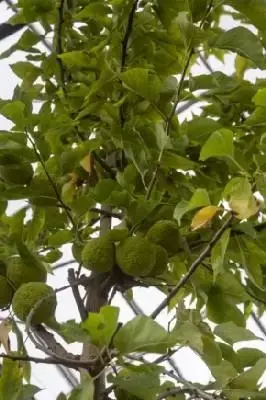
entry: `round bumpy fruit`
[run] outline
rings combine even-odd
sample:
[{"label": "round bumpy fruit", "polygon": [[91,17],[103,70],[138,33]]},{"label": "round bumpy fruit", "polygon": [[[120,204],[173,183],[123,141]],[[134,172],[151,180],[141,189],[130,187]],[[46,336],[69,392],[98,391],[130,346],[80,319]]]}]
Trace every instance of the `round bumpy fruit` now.
[{"label": "round bumpy fruit", "polygon": [[168,256],[167,252],[162,246],[153,244],[156,250],[156,259],[155,264],[153,268],[149,274],[149,276],[157,276],[161,275],[167,270]]},{"label": "round bumpy fruit", "polygon": [[32,164],[25,164],[20,163],[22,164],[18,164],[2,165],[0,167],[0,176],[6,183],[10,184],[23,185],[28,184],[31,182],[33,175],[33,169],[31,165]]},{"label": "round bumpy fruit", "polygon": [[33,324],[47,323],[54,315],[57,303],[56,300],[56,296],[54,290],[49,286],[44,283],[40,282],[30,282],[20,286],[20,288],[15,292],[12,303],[12,307],[15,314],[19,319],[25,322],[28,316],[31,311],[42,298],[44,299],[39,305],[36,309],[30,322]]},{"label": "round bumpy fruit", "polygon": [[125,273],[132,276],[146,276],[150,273],[153,268],[155,264],[156,258],[156,250],[154,245],[146,239],[142,237],[138,236],[134,236],[128,238],[117,247],[116,256],[117,262],[121,270]]},{"label": "round bumpy fruit", "polygon": [[9,285],[7,280],[4,276],[0,276],[0,307],[1,309],[7,307],[11,303],[13,295],[13,290],[11,286]]},{"label": "round bumpy fruit", "polygon": [[29,282],[45,282],[47,275],[45,271],[39,268],[33,267],[26,265],[20,257],[13,257],[8,264],[7,271],[7,277],[10,282],[15,288],[19,288],[23,284]]},{"label": "round bumpy fruit", "polygon": [[179,231],[177,224],[173,221],[167,220],[160,220],[155,223],[148,231],[146,237],[152,242],[161,246],[165,248],[169,255],[173,255],[177,253],[179,246],[179,242],[180,238]]},{"label": "round bumpy fruit", "polygon": [[84,267],[94,271],[101,272],[107,272],[111,270],[114,266],[115,262],[115,247],[111,240],[107,237],[98,237],[100,238],[91,239],[85,246],[82,252],[82,259]]}]

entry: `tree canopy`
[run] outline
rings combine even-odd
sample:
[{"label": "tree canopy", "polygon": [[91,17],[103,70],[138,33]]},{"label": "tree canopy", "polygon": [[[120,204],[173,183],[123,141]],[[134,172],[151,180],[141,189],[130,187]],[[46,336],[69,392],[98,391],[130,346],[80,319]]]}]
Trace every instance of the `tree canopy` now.
[{"label": "tree canopy", "polygon": [[[26,57],[10,66],[19,82],[11,99],[0,99],[0,114],[12,122],[12,129],[0,133],[0,307],[10,311],[10,318],[2,322],[0,336],[6,352],[1,355],[0,399],[30,400],[41,390],[31,384],[30,363],[40,362],[68,367],[80,373],[80,384],[67,394],[60,393],[56,400],[154,400],[167,399],[242,400],[266,398],[261,378],[266,369],[266,354],[256,347],[236,346],[240,343],[259,339],[246,325],[251,316],[261,325],[266,303],[266,229],[265,210],[266,184],[266,79],[257,73],[266,71],[266,4],[263,0],[19,0],[14,5],[15,12],[9,23],[26,25],[22,35],[11,47],[0,55],[2,60],[19,51]],[[202,359],[211,372],[212,378],[206,385],[186,380],[176,367],[166,364],[181,347],[188,347]],[[155,287],[165,298],[148,317],[133,307],[137,288]],[[56,321],[53,315],[60,292],[67,290],[75,299],[79,316],[75,320]],[[122,293],[137,315],[123,325],[119,318],[119,308],[111,304],[116,292]],[[45,284],[48,274],[57,274],[59,265],[63,268],[70,284],[52,289]],[[43,354],[43,358],[32,357],[24,344],[25,334]],[[6,211],[10,200],[23,200],[22,207],[11,215]],[[218,66],[225,64],[229,53],[234,61],[234,70],[231,75]],[[82,354],[72,354],[66,345],[75,341],[83,345]],[[75,265],[68,264],[62,248],[66,245],[70,246]],[[170,313],[165,327],[156,319],[165,309]],[[17,344],[7,342],[11,328],[17,337]],[[188,118],[183,117],[185,110],[192,110]],[[197,65],[202,66],[200,74],[193,69]],[[192,113],[196,105],[201,112]],[[226,17],[231,23],[222,24]]]}]

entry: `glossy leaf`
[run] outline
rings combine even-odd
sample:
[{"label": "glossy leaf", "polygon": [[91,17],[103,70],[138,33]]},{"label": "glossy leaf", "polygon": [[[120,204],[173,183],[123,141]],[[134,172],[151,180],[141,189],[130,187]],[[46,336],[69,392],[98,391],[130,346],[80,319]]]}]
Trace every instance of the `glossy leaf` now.
[{"label": "glossy leaf", "polygon": [[115,336],[114,343],[117,348],[120,352],[124,354],[138,351],[139,352],[144,351],[156,353],[161,353],[165,352],[167,348],[171,345],[171,338],[165,330],[157,323],[150,318],[145,316],[137,316],[132,320],[124,325],[118,332]]}]

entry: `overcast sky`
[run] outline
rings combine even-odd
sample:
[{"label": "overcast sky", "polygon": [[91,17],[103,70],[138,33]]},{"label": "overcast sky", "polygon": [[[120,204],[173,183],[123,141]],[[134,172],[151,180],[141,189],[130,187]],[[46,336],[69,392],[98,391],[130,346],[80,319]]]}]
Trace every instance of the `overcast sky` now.
[{"label": "overcast sky", "polygon": [[[38,364],[32,364],[32,382],[43,389],[35,398],[39,400],[55,400],[57,394],[61,391],[68,392],[70,387],[62,376],[55,367]],[[175,359],[183,374],[186,379],[203,383],[207,383],[211,376],[207,367],[191,350],[184,348],[177,352]],[[0,98],[5,99],[11,98],[13,90],[19,80],[13,75],[9,65],[19,60],[23,60],[24,54],[18,51],[15,55],[6,60],[0,60],[0,74],[1,78],[0,93]],[[58,298],[57,317],[59,321],[65,321],[71,319],[78,318],[76,306],[72,298],[72,294],[70,290],[59,293]],[[145,313],[150,314],[162,299],[162,295],[156,290],[143,288],[134,290],[138,304],[140,304]],[[120,295],[116,295],[113,304],[121,307],[120,318],[122,322],[129,320],[134,316],[133,312]],[[55,276],[49,276],[48,283],[57,288],[67,284],[67,268],[57,270]],[[215,69],[220,70],[230,75],[233,71],[233,65],[234,61],[233,56],[227,56],[225,65],[219,62],[211,60],[212,65]],[[0,6],[0,23],[7,20],[11,13],[2,2]],[[17,38],[19,34],[12,36],[12,39],[7,39],[0,43],[0,52],[8,48]],[[246,73],[246,78],[254,81],[256,76],[266,77],[266,74],[253,70]],[[261,341],[250,341],[244,345],[254,347],[255,345],[266,352],[266,343]],[[33,356],[43,356],[40,352],[34,348],[34,346],[27,342],[28,352]],[[10,123],[0,115],[0,130],[6,130],[10,128]],[[12,202],[9,207],[9,213],[13,212],[22,206],[22,202]],[[207,70],[200,64],[193,69],[193,73],[198,74],[207,73]],[[68,246],[64,246],[64,261],[72,258],[72,254]],[[165,311],[160,315],[159,322],[166,326],[168,319]],[[229,28],[233,28],[233,22],[230,18],[223,19],[223,25]],[[249,327],[257,336],[262,336],[251,320]],[[75,344],[69,347],[73,352],[79,352],[81,346]],[[183,114],[181,118],[188,118],[192,115],[190,111]],[[200,110],[198,106],[193,108],[193,112],[199,114]],[[0,312],[1,318],[7,314]],[[12,343],[15,344],[14,335]]]}]

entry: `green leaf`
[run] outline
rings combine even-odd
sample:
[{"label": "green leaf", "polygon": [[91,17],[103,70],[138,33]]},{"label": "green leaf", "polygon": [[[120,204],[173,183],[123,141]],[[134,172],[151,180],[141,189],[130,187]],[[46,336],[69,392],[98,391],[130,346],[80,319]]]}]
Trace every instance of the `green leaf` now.
[{"label": "green leaf", "polygon": [[14,73],[21,79],[23,79],[24,83],[27,82],[27,85],[32,84],[33,84],[40,74],[41,70],[42,69],[38,68],[31,63],[27,62],[23,62],[21,61],[11,65],[11,68]]},{"label": "green leaf", "polygon": [[143,316],[137,316],[132,320],[127,323],[119,330],[114,339],[114,344],[120,352],[124,354],[134,352],[139,352],[143,351],[157,353],[164,353],[171,344],[171,338],[165,329],[158,324],[149,317]]},{"label": "green leaf", "polygon": [[241,368],[241,369],[245,369],[248,366],[252,366],[256,364],[261,358],[265,358],[266,354],[262,351],[256,348],[241,348],[236,353],[238,358],[239,364]]},{"label": "green leaf", "polygon": [[201,20],[205,13],[208,5],[208,0],[188,0],[188,2],[190,10],[192,17],[193,22],[197,22]]},{"label": "green leaf", "polygon": [[257,388],[258,382],[261,377],[264,373],[266,369],[266,358],[262,358],[264,359],[261,359],[252,367],[235,378],[233,380],[230,384],[231,389],[232,388],[240,388],[250,390],[256,390]]},{"label": "green leaf", "polygon": [[68,400],[93,400],[94,398],[94,382],[90,376],[86,374],[86,376],[83,380],[72,392]]},{"label": "green leaf", "polygon": [[26,214],[27,208],[25,207],[21,209],[8,218],[9,226],[9,234],[10,238],[17,237],[22,238],[24,229],[24,219]]},{"label": "green leaf", "polygon": [[152,101],[157,101],[161,90],[162,84],[158,76],[152,71],[148,69],[142,68],[131,68],[121,74],[121,78],[126,87],[145,99]]},{"label": "green leaf", "polygon": [[85,20],[90,20],[90,19],[98,21],[103,23],[104,24],[108,24],[108,19],[109,21],[108,14],[112,14],[112,8],[107,5],[100,2],[95,2],[86,6],[78,13],[74,16],[74,17],[76,21]]},{"label": "green leaf", "polygon": [[253,61],[256,66],[263,68],[265,67],[265,63],[263,53],[263,47],[257,35],[253,33],[248,29],[244,27],[237,27],[218,35],[216,39],[212,39],[208,42],[211,46],[232,51],[235,52],[241,56],[248,58]]},{"label": "green leaf", "polygon": [[208,294],[207,311],[208,318],[212,321],[218,324],[221,324],[225,322],[233,321],[236,325],[241,326],[245,326],[245,320],[244,316],[234,303],[230,297],[231,296],[226,295],[217,287],[213,287]]},{"label": "green leaf", "polygon": [[41,39],[39,35],[35,32],[29,29],[28,29],[24,31],[19,39],[16,44],[16,48],[20,50],[27,51],[31,49],[32,51],[32,46],[33,46],[39,43]]},{"label": "green leaf", "polygon": [[211,133],[221,128],[221,126],[219,122],[215,121],[210,118],[199,117],[195,117],[190,121],[185,121],[180,127],[181,133],[186,134],[189,139],[194,145],[198,144],[202,144],[207,140]]},{"label": "green leaf", "polygon": [[209,335],[202,335],[203,346],[203,350],[201,356],[208,366],[210,366],[219,365],[222,361],[222,353],[218,344],[218,343],[215,342],[214,337],[213,337]]},{"label": "green leaf", "polygon": [[262,89],[258,89],[258,90],[252,99],[252,100],[258,108],[259,107],[266,107],[266,88],[260,88]]},{"label": "green leaf", "polygon": [[20,364],[18,361],[14,361],[9,359],[3,359],[3,365],[1,370],[0,387],[0,399],[18,400],[22,390],[22,376],[20,368]]},{"label": "green leaf", "polygon": [[226,386],[230,380],[231,381],[236,375],[237,377],[237,372],[231,363],[226,360],[222,360],[222,362],[218,365],[211,366],[210,369],[212,374],[215,378],[219,386]]},{"label": "green leaf", "polygon": [[177,169],[184,171],[195,170],[197,164],[189,159],[181,156],[173,152],[169,151],[165,151],[163,154],[161,164],[162,167]]},{"label": "green leaf", "polygon": [[160,384],[159,372],[161,368],[152,364],[148,364],[146,365],[134,366],[130,366],[121,370],[117,376],[112,380],[117,387],[137,397],[138,398],[133,399],[154,400],[155,396],[158,391]]},{"label": "green leaf", "polygon": [[205,143],[202,148],[200,154],[200,160],[204,161],[211,157],[227,157],[232,158],[234,153],[233,136],[233,132],[228,129],[223,128],[212,133],[212,134]]},{"label": "green leaf", "polygon": [[242,341],[255,340],[259,339],[255,334],[248,330],[242,327],[237,326],[237,325],[230,321],[219,325],[215,327],[214,332],[214,333],[226,342],[230,344],[233,344]]},{"label": "green leaf", "polygon": [[67,400],[67,398],[65,394],[64,393],[61,393],[57,396],[56,400]]},{"label": "green leaf", "polygon": [[230,362],[234,367],[238,372],[240,369],[240,367],[238,357],[232,346],[230,346],[224,343],[220,342],[218,344],[222,353],[222,357],[226,360]]},{"label": "green leaf", "polygon": [[171,337],[173,338],[173,344],[180,343],[178,344],[185,345],[187,344],[197,351],[201,353],[203,352],[203,344],[202,335],[198,327],[191,322],[189,321],[179,323],[179,321],[174,328],[171,333]]},{"label": "green leaf", "polygon": [[[91,64],[92,60],[90,57],[90,55],[83,51],[77,50],[73,50],[75,51],[66,52],[62,54],[58,55],[58,57],[62,59],[64,64],[69,68],[75,68],[79,67],[80,68],[84,67],[85,68],[89,66]],[[95,63],[95,68],[96,66],[96,61]]]},{"label": "green leaf", "polygon": [[45,224],[45,211],[39,208],[35,208],[33,212],[33,216],[31,221],[30,222],[27,226],[27,243],[30,247],[36,241]]},{"label": "green leaf", "polygon": [[181,219],[183,216],[187,211],[188,206],[188,202],[184,200],[181,200],[177,205],[175,208],[173,217],[177,220],[179,225],[181,224]]},{"label": "green leaf", "polygon": [[237,275],[230,272],[225,272],[217,276],[216,285],[224,294],[229,296],[233,299],[235,303],[242,303],[247,301],[251,299],[250,298]]},{"label": "green leaf", "polygon": [[193,195],[188,204],[187,210],[193,210],[193,209],[201,207],[210,205],[211,204],[210,200],[209,195],[206,189],[204,189],[198,188]]},{"label": "green leaf", "polygon": [[81,325],[84,330],[88,331],[90,337],[93,344],[101,346],[108,346],[112,337],[115,332],[117,328],[118,319],[119,313],[119,309],[115,307],[109,306],[105,306],[101,308],[99,313],[90,312],[88,317]]},{"label": "green leaf", "polygon": [[254,215],[258,212],[258,206],[255,198],[253,194],[251,185],[246,178],[233,178],[226,186],[223,193],[224,198],[228,201],[231,208],[235,213],[238,219],[242,220]]},{"label": "green leaf", "polygon": [[225,0],[224,3],[229,5],[233,7],[233,8],[241,13],[246,17],[248,18],[251,23],[255,25],[258,29],[263,30],[261,31],[265,30],[265,4],[263,0]]},{"label": "green leaf", "polygon": [[48,245],[53,247],[59,247],[64,244],[72,241],[73,239],[73,233],[69,230],[58,230],[57,232],[52,235],[48,237]]},{"label": "green leaf", "polygon": [[41,270],[45,270],[46,272],[47,268],[46,267],[36,255],[28,249],[28,247],[24,244],[18,239],[17,238],[16,243],[17,249],[20,256],[27,266],[31,267],[32,268],[38,268]]},{"label": "green leaf", "polygon": [[24,113],[25,105],[20,101],[14,101],[5,105],[0,109],[0,113],[5,117],[8,119],[10,119],[13,123],[17,125],[17,126],[24,127]]},{"label": "green leaf", "polygon": [[18,400],[33,400],[34,396],[40,391],[41,391],[41,389],[34,385],[28,384],[24,385],[23,386],[22,391],[20,396],[19,396]]},{"label": "green leaf", "polygon": [[215,282],[218,275],[219,274],[223,272],[224,259],[227,248],[229,242],[231,231],[230,229],[227,229],[223,234],[217,243],[216,243],[212,249],[211,254],[211,260],[213,271],[213,281]]},{"label": "green leaf", "polygon": [[91,343],[91,341],[90,337],[86,331],[82,328],[81,324],[76,323],[74,320],[70,320],[66,322],[61,324],[60,323],[60,328],[58,329],[58,333],[62,336],[67,343],[81,342],[82,343]]}]

